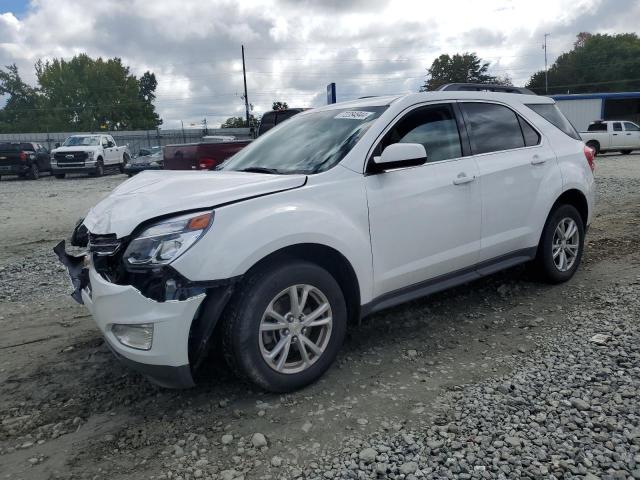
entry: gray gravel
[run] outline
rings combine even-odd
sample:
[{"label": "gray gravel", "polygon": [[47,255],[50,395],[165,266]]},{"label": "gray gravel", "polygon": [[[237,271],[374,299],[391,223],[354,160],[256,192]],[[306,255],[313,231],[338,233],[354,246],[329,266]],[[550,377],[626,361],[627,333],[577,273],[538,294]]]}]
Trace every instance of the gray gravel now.
[{"label": "gray gravel", "polygon": [[[435,412],[432,423],[420,428],[410,424],[402,425],[399,431],[387,425],[366,439],[355,438],[345,442],[338,456],[329,454],[317,459],[315,468],[307,472],[307,478],[560,478],[640,479],[640,333],[637,325],[640,312],[640,276],[635,283],[612,288],[596,297],[584,298],[585,306],[567,313],[570,320],[563,333],[548,340],[509,374],[480,384],[458,387],[443,398],[441,410]],[[597,333],[611,336],[604,346],[590,340]]]},{"label": "gray gravel", "polygon": [[[56,241],[69,233],[77,216],[123,178],[73,179],[67,181],[3,182],[0,187],[3,227],[10,234],[0,236],[0,353],[0,478],[46,478],[191,479],[371,478],[375,479],[460,478],[640,478],[639,392],[640,352],[638,327],[640,278],[640,156],[598,157],[598,216],[590,231],[585,261],[576,278],[566,285],[551,287],[533,282],[521,268],[373,316],[352,330],[335,367],[317,384],[290,395],[266,395],[232,378],[222,365],[212,364],[212,374],[190,392],[159,389],[119,364],[105,346],[85,310],[69,300],[67,279],[50,251]],[[38,208],[35,224],[22,219]]]}]

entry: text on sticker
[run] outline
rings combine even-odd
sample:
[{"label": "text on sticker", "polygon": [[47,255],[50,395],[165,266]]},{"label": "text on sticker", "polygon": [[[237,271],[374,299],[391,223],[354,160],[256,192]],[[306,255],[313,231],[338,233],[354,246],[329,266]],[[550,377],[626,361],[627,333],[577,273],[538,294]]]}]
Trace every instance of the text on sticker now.
[{"label": "text on sticker", "polygon": [[375,112],[361,111],[344,111],[335,116],[334,118],[339,119],[349,119],[362,120],[367,118]]}]

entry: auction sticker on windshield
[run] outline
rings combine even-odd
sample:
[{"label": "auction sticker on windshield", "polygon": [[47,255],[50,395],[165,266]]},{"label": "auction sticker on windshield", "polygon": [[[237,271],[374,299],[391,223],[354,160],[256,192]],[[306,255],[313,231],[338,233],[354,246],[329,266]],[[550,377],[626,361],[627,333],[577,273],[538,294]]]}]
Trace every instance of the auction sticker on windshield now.
[{"label": "auction sticker on windshield", "polygon": [[344,111],[335,116],[334,118],[339,119],[341,118],[348,119],[363,120],[374,114],[374,112],[364,111]]}]

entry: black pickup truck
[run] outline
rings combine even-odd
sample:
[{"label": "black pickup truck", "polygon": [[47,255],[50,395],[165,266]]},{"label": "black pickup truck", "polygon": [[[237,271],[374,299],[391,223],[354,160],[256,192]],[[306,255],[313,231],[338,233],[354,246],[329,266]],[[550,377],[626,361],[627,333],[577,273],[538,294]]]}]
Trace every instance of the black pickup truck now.
[{"label": "black pickup truck", "polygon": [[42,171],[50,171],[50,154],[47,149],[38,143],[30,142],[4,142],[0,141],[0,176],[11,175],[16,175],[22,178],[38,179]]}]

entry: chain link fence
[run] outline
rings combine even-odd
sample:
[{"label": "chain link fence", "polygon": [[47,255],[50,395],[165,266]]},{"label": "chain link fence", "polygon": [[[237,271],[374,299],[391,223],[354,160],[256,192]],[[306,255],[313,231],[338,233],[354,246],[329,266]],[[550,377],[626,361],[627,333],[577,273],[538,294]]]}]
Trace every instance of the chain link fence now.
[{"label": "chain link fence", "polygon": [[72,135],[91,134],[104,134],[111,135],[119,146],[128,145],[130,153],[135,154],[141,149],[156,146],[164,146],[168,145],[200,142],[205,134],[209,136],[221,135],[234,136],[239,140],[249,139],[253,138],[252,133],[249,128],[227,128],[225,129],[209,129],[205,132],[201,129],[183,129],[168,130],[162,129],[138,131],[116,131],[82,132],[31,133],[0,134],[0,142],[8,141],[15,142],[34,142],[39,143],[51,150],[58,144],[62,144],[66,138]]}]

